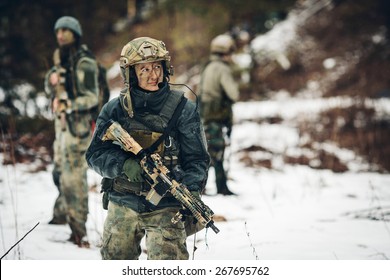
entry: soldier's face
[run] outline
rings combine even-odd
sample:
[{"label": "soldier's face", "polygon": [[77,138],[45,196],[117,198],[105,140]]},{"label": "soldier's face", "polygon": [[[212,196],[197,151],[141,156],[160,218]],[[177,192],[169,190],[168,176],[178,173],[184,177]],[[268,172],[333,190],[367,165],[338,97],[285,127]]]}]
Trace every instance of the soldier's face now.
[{"label": "soldier's face", "polygon": [[163,74],[162,63],[160,62],[153,62],[151,63],[144,63],[135,65],[135,70],[138,80],[138,84],[140,88],[150,91],[155,91],[159,89],[158,84],[163,81]]},{"label": "soldier's face", "polygon": [[71,44],[75,42],[75,38],[74,33],[70,30],[66,28],[58,28],[56,32],[56,36],[59,47]]}]

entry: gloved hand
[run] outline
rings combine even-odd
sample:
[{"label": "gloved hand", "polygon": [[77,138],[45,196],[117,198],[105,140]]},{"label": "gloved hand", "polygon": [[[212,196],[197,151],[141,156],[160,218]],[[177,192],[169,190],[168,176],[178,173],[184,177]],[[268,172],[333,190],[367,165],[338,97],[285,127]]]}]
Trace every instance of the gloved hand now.
[{"label": "gloved hand", "polygon": [[140,165],[137,160],[133,159],[134,158],[130,158],[126,160],[123,166],[123,172],[131,182],[143,182],[144,180],[142,176],[142,173],[143,171]]}]

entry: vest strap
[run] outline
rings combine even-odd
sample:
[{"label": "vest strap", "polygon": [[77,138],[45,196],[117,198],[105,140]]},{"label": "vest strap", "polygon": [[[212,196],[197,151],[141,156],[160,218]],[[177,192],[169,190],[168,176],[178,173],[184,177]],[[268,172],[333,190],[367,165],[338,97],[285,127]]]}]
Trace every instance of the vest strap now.
[{"label": "vest strap", "polygon": [[166,138],[169,134],[175,124],[176,124],[177,120],[181,113],[187,101],[187,97],[186,99],[182,94],[180,102],[177,106],[171,118],[168,123],[167,127],[164,131],[162,135],[149,147],[144,150],[149,154],[154,152],[157,148]]}]

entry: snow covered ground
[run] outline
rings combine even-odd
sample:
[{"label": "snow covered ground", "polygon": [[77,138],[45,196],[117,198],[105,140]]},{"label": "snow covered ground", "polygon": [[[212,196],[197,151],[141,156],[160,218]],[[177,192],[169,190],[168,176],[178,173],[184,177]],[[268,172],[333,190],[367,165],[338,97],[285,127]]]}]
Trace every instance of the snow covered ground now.
[{"label": "snow covered ground", "polygon": [[[214,211],[216,215],[225,217],[227,221],[220,221],[215,224],[220,230],[219,234],[204,230],[196,235],[196,250],[193,254],[194,240],[191,236],[188,240],[191,259],[202,260],[388,260],[390,256],[390,217],[385,215],[390,209],[390,175],[361,171],[366,169],[366,164],[358,156],[345,157],[353,171],[342,173],[334,173],[328,170],[315,170],[305,166],[284,165],[280,153],[296,146],[300,139],[293,120],[304,113],[310,114],[329,106],[329,101],[292,98],[288,96],[281,97],[277,95],[265,102],[237,103],[234,108],[235,122],[229,154],[230,188],[239,195],[230,197],[212,195],[215,191],[214,174],[211,168],[207,189],[208,196],[203,196],[204,200]],[[106,211],[102,209],[99,190],[88,193],[90,210],[87,226],[91,249],[83,249],[66,241],[71,233],[67,225],[48,225],[57,191],[52,182],[50,170],[37,173],[30,173],[34,166],[18,164],[14,166],[2,166],[0,173],[0,200],[1,256],[5,253],[32,228],[38,223],[37,227],[3,258],[7,260],[100,260],[99,248]],[[239,159],[242,155],[241,149],[257,144],[275,152],[272,158],[273,169],[246,167]],[[284,122],[277,124],[256,123],[250,120],[260,117],[271,117],[284,112]],[[101,178],[90,169],[88,178],[90,185],[99,184]],[[259,151],[251,156],[263,156]],[[140,259],[147,258],[144,253]],[[344,151],[346,155],[352,152]]]},{"label": "snow covered ground", "polygon": [[[337,104],[343,106],[344,102],[310,97],[292,98],[281,92],[267,101],[238,103],[234,106],[235,122],[231,143],[227,153],[231,158],[227,161],[230,189],[239,195],[230,197],[213,195],[216,191],[212,168],[206,190],[209,195],[203,197],[205,203],[211,207],[217,216],[225,217],[226,221],[217,220],[216,225],[221,231],[217,234],[204,230],[187,240],[190,256],[195,262],[160,262],[146,261],[146,255],[142,254],[139,262],[99,262],[102,231],[106,212],[101,206],[101,195],[98,188],[92,188],[89,194],[89,213],[87,225],[91,249],[79,248],[68,241],[70,230],[67,225],[48,225],[57,193],[51,177],[51,169],[34,174],[35,166],[23,164],[0,166],[0,219],[2,279],[35,279],[46,280],[55,278],[59,280],[72,278],[123,279],[125,268],[138,269],[167,269],[171,273],[176,269],[207,269],[201,279],[215,279],[219,268],[269,267],[271,272],[267,279],[353,279],[358,280],[370,277],[380,280],[387,279],[390,274],[388,262],[390,255],[390,175],[371,172],[366,172],[368,164],[351,151],[339,148],[331,143],[323,143],[327,150],[337,153],[351,171],[344,173],[334,173],[328,170],[315,170],[305,166],[283,164],[283,153],[287,151],[299,152],[298,144],[302,141],[296,128],[296,120],[303,118],[315,118],[319,111]],[[273,153],[251,152],[249,156],[255,159],[271,159],[273,169],[255,168],[244,165],[240,160],[244,148],[260,145]],[[390,114],[389,102],[383,99],[375,101],[372,105],[382,114]],[[99,185],[100,177],[90,169],[87,177],[90,185]],[[277,125],[253,120],[282,116],[283,121]],[[239,279],[256,278],[260,275],[225,275],[224,278]],[[135,274],[131,279],[152,279],[153,275]],[[168,279],[182,279],[183,277],[170,274]],[[198,279],[200,275],[191,277],[187,274],[189,278]],[[197,249],[194,253],[194,241]]]}]

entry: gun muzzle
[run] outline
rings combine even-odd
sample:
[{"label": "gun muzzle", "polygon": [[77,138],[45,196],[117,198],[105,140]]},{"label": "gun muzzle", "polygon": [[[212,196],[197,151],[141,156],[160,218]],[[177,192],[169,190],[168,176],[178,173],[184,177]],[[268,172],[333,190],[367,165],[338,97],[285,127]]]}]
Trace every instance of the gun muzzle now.
[{"label": "gun muzzle", "polygon": [[206,228],[209,227],[217,234],[221,231],[214,225],[214,221],[210,221],[206,227]]}]

